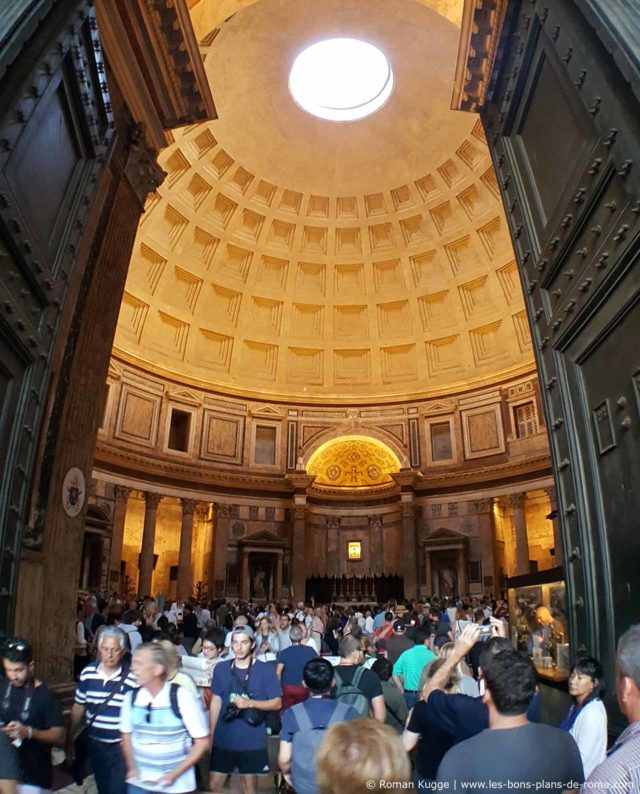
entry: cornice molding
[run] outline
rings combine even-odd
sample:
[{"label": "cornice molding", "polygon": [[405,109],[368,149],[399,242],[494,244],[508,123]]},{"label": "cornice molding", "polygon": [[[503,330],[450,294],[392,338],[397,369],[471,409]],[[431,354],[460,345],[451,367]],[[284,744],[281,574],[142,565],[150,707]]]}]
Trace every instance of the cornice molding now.
[{"label": "cornice molding", "polygon": [[451,105],[451,109],[477,112],[482,108],[486,100],[508,4],[508,0],[465,0],[462,20],[460,42],[456,67]]},{"label": "cornice molding", "polygon": [[176,485],[188,483],[196,487],[205,485],[207,491],[215,492],[216,488],[241,491],[247,493],[253,490],[260,491],[269,491],[287,496],[291,496],[292,488],[283,475],[269,477],[258,475],[249,475],[238,472],[217,471],[199,466],[193,466],[168,460],[151,459],[129,451],[116,449],[99,443],[96,448],[94,466],[106,471],[112,471],[117,474],[137,480],[147,480],[155,486],[158,479],[173,481]]},{"label": "cornice molding", "polygon": [[101,39],[110,68],[135,121],[144,124],[147,146],[158,151],[174,139],[165,131],[181,125],[218,118],[189,16],[184,0],[132,0],[126,3],[115,3],[110,0],[96,0],[96,11]]}]

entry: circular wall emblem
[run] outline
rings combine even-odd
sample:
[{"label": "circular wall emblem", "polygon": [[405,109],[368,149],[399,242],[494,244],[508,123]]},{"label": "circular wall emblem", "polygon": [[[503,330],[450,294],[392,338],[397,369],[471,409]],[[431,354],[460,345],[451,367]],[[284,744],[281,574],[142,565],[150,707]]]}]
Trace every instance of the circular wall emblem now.
[{"label": "circular wall emblem", "polygon": [[86,484],[83,472],[78,467],[73,467],[67,473],[62,488],[62,503],[66,514],[71,517],[76,517],[81,511],[84,504],[86,493]]},{"label": "circular wall emblem", "polygon": [[335,465],[331,465],[327,470],[327,476],[331,481],[335,481],[339,478],[341,473],[341,469]]}]

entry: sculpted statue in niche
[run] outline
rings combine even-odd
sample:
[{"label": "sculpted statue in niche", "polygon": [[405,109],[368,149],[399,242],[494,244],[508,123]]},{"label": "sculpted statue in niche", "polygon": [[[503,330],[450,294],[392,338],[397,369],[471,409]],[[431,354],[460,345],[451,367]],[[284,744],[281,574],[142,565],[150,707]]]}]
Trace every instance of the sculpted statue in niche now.
[{"label": "sculpted statue in niche", "polygon": [[257,568],[254,573],[251,580],[251,597],[258,599],[266,599],[266,571],[262,568]]},{"label": "sculpted statue in niche", "polygon": [[439,595],[442,597],[448,597],[450,598],[456,595],[457,585],[457,576],[456,572],[453,568],[447,567],[441,569],[439,572],[439,581],[440,591]]}]

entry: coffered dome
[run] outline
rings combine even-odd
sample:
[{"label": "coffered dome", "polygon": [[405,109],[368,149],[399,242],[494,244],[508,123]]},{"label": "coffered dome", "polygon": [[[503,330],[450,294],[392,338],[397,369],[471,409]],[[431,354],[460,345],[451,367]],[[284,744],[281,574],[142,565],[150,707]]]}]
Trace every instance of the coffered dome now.
[{"label": "coffered dome", "polygon": [[[180,130],[160,158],[168,178],[149,202],[137,236],[115,341],[115,354],[176,380],[222,391],[288,400],[365,402],[434,395],[476,386],[533,369],[533,359],[522,295],[504,213],[481,125],[475,116],[449,110],[459,32],[450,20],[415,0],[352,0],[260,0],[234,15],[204,40],[202,52],[220,119]],[[295,55],[314,41],[341,36],[369,41],[384,53],[394,71],[394,91],[381,109],[365,119],[341,124],[304,113],[289,94],[288,77]]]}]

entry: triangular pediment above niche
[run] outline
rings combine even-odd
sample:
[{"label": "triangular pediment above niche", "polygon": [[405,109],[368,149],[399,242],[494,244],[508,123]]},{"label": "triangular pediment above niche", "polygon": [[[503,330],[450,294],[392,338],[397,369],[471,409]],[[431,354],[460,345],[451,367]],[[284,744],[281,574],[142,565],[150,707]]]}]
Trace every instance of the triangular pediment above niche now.
[{"label": "triangular pediment above niche", "polygon": [[168,391],[168,399],[175,402],[179,402],[199,407],[198,406],[202,405],[202,400],[200,396],[187,389],[176,388],[178,389]]},{"label": "triangular pediment above niche", "polygon": [[249,544],[254,544],[257,542],[266,542],[275,543],[273,542],[281,543],[282,541],[276,531],[260,530],[259,532],[245,537],[242,542]]},{"label": "triangular pediment above niche", "polygon": [[465,540],[466,536],[463,534],[440,526],[425,538],[426,541],[439,540]]},{"label": "triangular pediment above niche", "polygon": [[429,415],[449,413],[453,413],[455,409],[455,405],[453,402],[445,401],[434,401],[433,403],[427,403],[424,407],[424,414]]},{"label": "triangular pediment above niche", "polygon": [[123,369],[121,365],[112,358],[109,363],[108,374],[108,379],[117,381],[121,379],[123,374]]},{"label": "triangular pediment above niche", "polygon": [[257,408],[253,408],[251,411],[251,415],[256,416],[268,417],[281,418],[284,416],[284,412],[268,405]]}]

